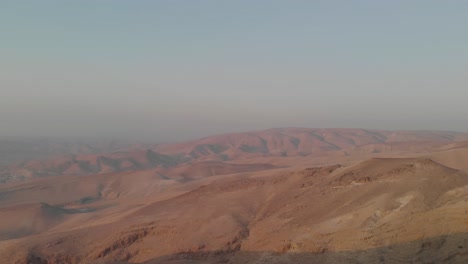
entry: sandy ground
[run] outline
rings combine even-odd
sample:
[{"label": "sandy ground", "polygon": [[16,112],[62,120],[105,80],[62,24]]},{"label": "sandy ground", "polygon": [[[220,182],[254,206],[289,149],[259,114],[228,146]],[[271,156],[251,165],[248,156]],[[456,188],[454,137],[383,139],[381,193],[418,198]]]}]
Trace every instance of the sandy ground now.
[{"label": "sandy ground", "polygon": [[320,156],[274,157],[260,157],[223,162],[200,162],[177,168],[188,177],[161,177],[160,171],[151,169],[83,176],[60,176],[35,179],[25,182],[0,185],[0,263],[468,263],[468,177],[467,171],[468,149],[463,143],[450,143],[423,148],[419,145],[371,153],[358,149],[345,155],[339,151]]}]

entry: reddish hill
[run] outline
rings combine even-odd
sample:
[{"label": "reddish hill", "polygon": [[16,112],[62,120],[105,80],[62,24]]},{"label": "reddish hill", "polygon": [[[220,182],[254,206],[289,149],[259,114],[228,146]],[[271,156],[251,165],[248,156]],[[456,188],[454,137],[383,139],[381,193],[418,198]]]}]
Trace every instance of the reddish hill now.
[{"label": "reddish hill", "polygon": [[[123,193],[119,197],[103,195],[100,201],[91,201],[82,206],[97,208],[97,203],[107,203],[111,206],[83,213],[56,204],[11,206],[2,210],[8,216],[36,217],[42,223],[40,227],[23,225],[1,218],[4,230],[9,226],[17,228],[18,234],[5,233],[0,245],[0,262],[7,263],[267,263],[358,263],[415,263],[468,263],[466,214],[468,179],[467,174],[425,158],[383,159],[369,160],[345,167],[339,165],[324,167],[313,167],[302,170],[259,172],[239,175],[221,176],[212,181],[199,180],[197,185],[187,186],[188,182],[173,184],[183,191],[177,195],[169,186],[159,190],[169,190],[173,195],[162,198],[155,192],[160,180],[151,181],[144,175],[141,183],[131,179],[138,175],[121,175],[121,183],[116,185],[114,177],[84,177],[91,182],[99,178],[105,191]],[[63,177],[58,181],[44,181],[49,187],[62,189],[67,185]],[[148,186],[150,181],[153,185],[146,196],[132,201],[131,197],[140,195]],[[36,192],[48,192],[43,188],[37,188]],[[28,192],[27,188],[17,188],[21,192]]]},{"label": "reddish hill", "polygon": [[64,156],[49,159],[33,160],[16,164],[0,169],[0,182],[5,182],[36,177],[64,175],[86,175],[102,173],[117,172],[155,168],[171,168],[182,164],[206,161],[236,161],[236,163],[252,163],[252,159],[264,157],[287,157],[310,156],[314,158],[331,155],[347,156],[352,155],[371,155],[376,153],[397,152],[417,152],[433,150],[459,141],[468,140],[468,133],[421,131],[389,131],[358,129],[322,129],[300,128],[279,128],[260,131],[219,135],[182,143],[158,145],[148,145],[145,150],[138,146],[119,151],[95,154]]},{"label": "reddish hill", "polygon": [[105,153],[97,155],[81,155],[39,160],[33,160],[12,165],[0,170],[0,181],[7,182],[16,179],[18,180],[39,177],[65,175],[87,175],[114,172],[130,171],[161,167],[173,167],[184,161],[176,156],[165,155],[149,150],[142,150],[139,149],[122,152]]},{"label": "reddish hill", "polygon": [[395,144],[395,147],[399,147],[402,142],[408,143],[413,142],[438,142],[445,143],[457,141],[468,140],[468,133],[428,131],[391,131],[356,129],[323,129],[301,128],[279,128],[245,133],[234,133],[208,137],[193,141],[183,143],[160,145],[155,148],[156,151],[166,154],[182,154],[194,158],[206,157],[215,158],[235,159],[256,156],[276,155],[281,156],[316,155],[320,155],[330,151],[343,150],[375,144],[381,145],[386,144],[390,145]]},{"label": "reddish hill", "polygon": [[264,163],[246,164],[234,164],[212,161],[205,161],[203,162],[198,162],[180,166],[174,168],[163,170],[159,173],[167,177],[172,178],[195,179],[200,178],[219,175],[236,174],[234,173],[251,172],[274,169],[279,167]]}]

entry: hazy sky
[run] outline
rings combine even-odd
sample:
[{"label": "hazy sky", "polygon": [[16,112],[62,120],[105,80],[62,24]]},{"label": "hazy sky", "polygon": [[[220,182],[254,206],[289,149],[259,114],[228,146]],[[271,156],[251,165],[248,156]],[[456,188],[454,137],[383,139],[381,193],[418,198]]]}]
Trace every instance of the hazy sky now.
[{"label": "hazy sky", "polygon": [[289,126],[312,127],[358,127],[384,129],[427,129],[468,131],[468,1],[395,1],[304,1],[287,0],[281,1],[214,1],[42,0],[0,0],[0,135],[15,136],[125,137],[161,141],[185,139],[223,132],[240,131]]}]

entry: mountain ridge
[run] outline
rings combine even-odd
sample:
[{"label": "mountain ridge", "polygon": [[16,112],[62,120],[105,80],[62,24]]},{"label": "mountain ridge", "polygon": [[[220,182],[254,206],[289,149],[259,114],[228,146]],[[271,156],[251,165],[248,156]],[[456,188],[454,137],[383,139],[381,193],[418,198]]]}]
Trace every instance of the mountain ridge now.
[{"label": "mountain ridge", "polygon": [[0,168],[0,182],[6,182],[46,176],[69,175],[86,175],[111,172],[117,172],[146,169],[155,169],[174,168],[183,164],[206,161],[233,162],[241,163],[253,159],[265,157],[293,157],[304,156],[317,157],[331,155],[347,156],[353,153],[368,154],[398,151],[412,151],[436,148],[446,146],[464,146],[461,141],[468,141],[468,133],[437,131],[395,131],[360,129],[354,129],[286,128],[271,129],[239,133],[231,133],[211,136],[180,143],[138,146],[111,152],[105,152],[94,154],[74,155],[48,159],[34,159]]},{"label": "mountain ridge", "polygon": [[[468,180],[467,174],[434,161],[428,158],[373,158],[348,166],[312,167],[298,170],[252,173],[233,176],[219,176],[209,181],[201,178],[198,186],[193,186],[174,196],[156,200],[149,199],[154,192],[133,201],[137,205],[118,218],[112,208],[68,215],[53,226],[53,232],[41,229],[42,236],[31,236],[0,242],[0,251],[4,250],[3,258],[23,263],[30,263],[34,260],[49,263],[225,263],[293,263],[297,261],[308,263],[350,263],[350,259],[358,258],[365,263],[381,262],[386,263],[410,262],[425,263],[430,260],[452,263],[464,263],[468,257],[466,242],[467,232],[465,214]],[[120,184],[122,196],[103,196],[103,201],[80,205],[92,208],[102,203],[121,203],[125,207],[130,198],[139,194],[125,191],[134,187]],[[87,216],[91,223],[66,230],[66,223]],[[108,183],[103,189],[116,188],[113,183]],[[103,213],[104,222],[94,217]],[[47,224],[49,214],[42,217]],[[131,186],[139,183],[130,180]],[[248,252],[264,252],[257,255]],[[57,184],[51,181],[47,184]]]}]

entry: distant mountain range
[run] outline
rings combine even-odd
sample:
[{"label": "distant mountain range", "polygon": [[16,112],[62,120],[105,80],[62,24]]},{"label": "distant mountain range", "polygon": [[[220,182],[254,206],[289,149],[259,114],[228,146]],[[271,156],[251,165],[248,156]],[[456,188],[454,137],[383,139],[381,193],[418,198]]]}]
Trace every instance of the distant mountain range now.
[{"label": "distant mountain range", "polygon": [[[265,157],[291,157],[306,156],[311,157],[340,156],[414,150],[421,151],[426,148],[432,150],[436,147],[443,147],[453,142],[468,141],[468,133],[429,131],[393,131],[358,129],[323,129],[301,128],[278,128],[260,131],[217,135],[181,143],[157,145],[133,145],[129,146],[116,141],[89,143],[61,143],[44,141],[39,143],[21,142],[0,142],[1,146],[2,164],[6,164],[0,170],[0,182],[6,182],[15,181],[38,177],[68,175],[83,175],[151,169],[157,169],[166,176],[173,177],[186,177],[181,173],[177,174],[172,171],[184,171],[183,166],[199,162],[244,163],[251,159]],[[21,157],[25,161],[19,162],[12,162]],[[256,164],[261,167],[266,164]],[[171,171],[167,170],[171,168],[177,168]]]},{"label": "distant mountain range", "polygon": [[0,184],[0,263],[36,264],[81,263],[99,264],[108,263],[132,264],[221,263],[241,264],[282,263],[468,263],[468,164],[468,134],[451,132],[413,131],[384,131],[357,129],[328,129],[285,128],[252,132],[218,135],[183,143],[159,145],[136,145],[118,148],[118,144],[70,148],[54,145],[49,149],[73,150],[74,154],[56,155],[39,159],[34,158],[5,166],[2,172],[4,184]]}]

